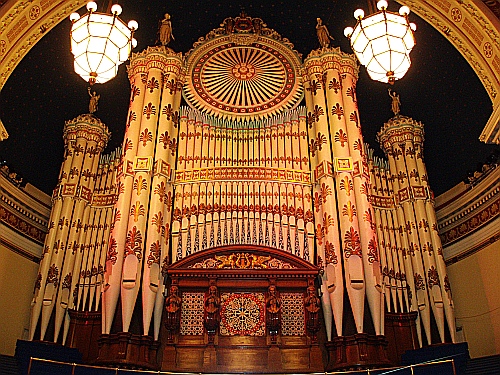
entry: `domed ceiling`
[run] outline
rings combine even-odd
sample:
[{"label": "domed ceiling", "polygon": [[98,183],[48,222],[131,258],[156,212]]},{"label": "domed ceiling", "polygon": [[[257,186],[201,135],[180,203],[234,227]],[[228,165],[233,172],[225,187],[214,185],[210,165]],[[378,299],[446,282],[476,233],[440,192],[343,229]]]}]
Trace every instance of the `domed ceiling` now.
[{"label": "domed ceiling", "polygon": [[[392,87],[401,97],[401,113],[424,123],[426,135],[424,152],[428,169],[430,184],[436,194],[440,194],[459,182],[497,147],[481,143],[478,138],[491,113],[491,101],[476,75],[459,53],[435,30],[412,13],[409,18],[419,26],[416,35],[417,44],[411,55],[412,65],[407,75]],[[56,184],[63,153],[62,131],[64,122],[88,111],[87,84],[74,73],[69,45],[69,30],[72,23],[67,19],[42,38],[17,67],[0,93],[0,116],[9,134],[9,138],[0,143],[0,156],[12,170],[18,173],[27,181],[49,194]],[[335,40],[331,43],[346,52],[351,52],[343,32],[344,27],[355,23],[352,13],[358,7],[368,10],[367,1],[272,1],[267,0],[245,1],[236,0],[164,2],[121,0],[124,20],[136,19],[139,23],[137,52],[157,43],[158,22],[167,11],[171,16],[174,40],[168,45],[177,52],[188,53],[199,38],[222,25],[226,18],[239,16],[243,11],[250,17],[261,18],[266,25],[291,42],[295,50],[304,57],[312,50],[320,47],[316,34],[316,18],[321,17]],[[194,86],[187,90],[187,96],[199,106],[210,108],[225,106],[228,111],[241,110],[242,105],[258,106],[263,98],[254,98],[252,103],[243,103],[237,95],[238,87],[258,87],[267,89],[270,98],[284,95],[296,105],[301,96],[300,88],[293,86],[285,93],[287,64],[297,66],[299,57],[292,54],[277,58],[262,54],[250,47],[245,50],[245,56],[235,56],[230,48],[221,49],[215,56],[204,61],[192,54],[190,63],[199,64],[200,76],[225,72],[217,78],[226,89],[224,93],[217,92],[218,102],[208,101],[202,94],[215,93],[213,84],[198,90]],[[126,74],[126,67],[121,66],[117,77],[103,85],[96,85],[95,90],[100,94],[99,109],[95,114],[108,126],[113,135],[106,150],[110,151],[121,144],[125,127],[129,97],[129,84]],[[387,85],[371,81],[362,67],[357,89],[362,129],[366,142],[378,150],[375,135],[384,123],[393,116]],[[265,63],[276,67],[275,73],[268,76],[259,73],[259,66],[266,58],[271,59]],[[391,0],[389,10],[397,10],[400,6]],[[105,6],[107,2],[98,2],[100,10]]]}]

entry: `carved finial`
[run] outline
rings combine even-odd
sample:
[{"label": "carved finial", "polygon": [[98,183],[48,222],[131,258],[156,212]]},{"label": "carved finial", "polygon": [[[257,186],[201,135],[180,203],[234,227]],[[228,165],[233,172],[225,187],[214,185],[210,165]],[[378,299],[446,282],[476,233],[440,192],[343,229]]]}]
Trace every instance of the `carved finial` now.
[{"label": "carved finial", "polygon": [[400,112],[400,102],[399,95],[397,95],[395,91],[393,91],[390,89],[388,89],[389,96],[392,98],[391,108],[395,116],[398,116]]}]

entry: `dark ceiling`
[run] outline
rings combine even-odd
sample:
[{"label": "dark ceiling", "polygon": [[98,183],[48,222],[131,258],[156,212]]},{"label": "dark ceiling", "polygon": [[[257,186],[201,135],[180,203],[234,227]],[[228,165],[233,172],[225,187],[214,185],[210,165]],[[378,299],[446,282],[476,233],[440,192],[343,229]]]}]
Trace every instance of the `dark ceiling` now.
[{"label": "dark ceiling", "polygon": [[[479,162],[483,162],[498,147],[481,143],[478,138],[491,113],[491,102],[479,80],[465,60],[439,33],[412,13],[409,18],[418,25],[416,46],[411,54],[412,66],[407,75],[392,87],[401,97],[401,113],[425,124],[426,137],[424,151],[431,186],[437,195],[442,193],[464,179],[468,171],[474,170]],[[64,122],[88,111],[87,84],[74,73],[69,45],[70,20],[65,20],[43,38],[29,53],[15,70],[0,93],[0,116],[9,134],[9,138],[0,143],[0,156],[12,170],[18,173],[27,181],[49,194],[56,184],[63,153],[62,133]],[[316,18],[321,17],[335,39],[333,45],[351,52],[342,30],[345,26],[354,25],[353,11],[360,6],[367,10],[367,1],[309,1],[274,1],[270,0],[246,1],[140,1],[124,0],[119,3],[125,8],[121,18],[127,22],[133,18],[140,23],[136,34],[139,44],[135,51],[141,51],[149,45],[155,45],[158,22],[166,11],[171,14],[175,40],[169,46],[178,52],[186,53],[197,39],[217,27],[227,17],[234,17],[245,11],[249,16],[262,18],[267,25],[295,44],[295,48],[306,57],[311,50],[319,47],[315,31]],[[101,96],[97,115],[110,129],[113,136],[106,150],[110,151],[121,144],[125,126],[129,95],[129,84],[126,75],[126,67],[122,66],[117,77],[105,84],[94,86]],[[365,141],[378,150],[375,134],[392,115],[387,85],[371,81],[362,67],[357,89],[361,120]],[[399,5],[393,1],[389,3],[389,10],[397,11]],[[98,3],[100,10],[107,5],[107,1]]]}]

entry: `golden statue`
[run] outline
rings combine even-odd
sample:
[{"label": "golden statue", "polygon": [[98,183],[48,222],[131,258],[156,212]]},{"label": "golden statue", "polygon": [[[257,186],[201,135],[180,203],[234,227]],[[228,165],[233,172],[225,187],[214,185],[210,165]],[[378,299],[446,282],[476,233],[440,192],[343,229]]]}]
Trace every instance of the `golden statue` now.
[{"label": "golden statue", "polygon": [[91,89],[92,88],[88,87],[88,92],[90,97],[89,108],[89,113],[92,114],[96,112],[98,108],[98,103],[100,96],[101,95],[97,95],[95,91],[92,93],[91,94]]},{"label": "golden statue", "polygon": [[388,89],[389,96],[392,98],[392,102],[391,104],[392,110],[395,116],[398,116],[400,112],[400,102],[399,95],[397,95],[395,91],[391,91],[391,89]]},{"label": "golden statue", "polygon": [[170,19],[170,16],[167,12],[164,16],[164,19],[160,21],[159,34],[159,39],[160,43],[164,46],[168,45],[171,40],[174,39],[172,32],[172,27]]},{"label": "golden statue", "polygon": [[317,35],[320,45],[324,48],[329,47],[330,43],[330,40],[334,40],[334,38],[330,36],[329,32],[326,26],[322,22],[321,18],[317,18],[317,23],[316,27]]}]

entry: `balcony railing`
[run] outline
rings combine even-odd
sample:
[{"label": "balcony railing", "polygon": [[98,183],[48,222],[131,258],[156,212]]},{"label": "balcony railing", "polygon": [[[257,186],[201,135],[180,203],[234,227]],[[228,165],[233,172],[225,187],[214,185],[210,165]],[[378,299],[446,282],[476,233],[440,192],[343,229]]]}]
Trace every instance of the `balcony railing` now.
[{"label": "balcony railing", "polygon": [[[28,370],[28,375],[110,375],[134,375],[145,374],[168,375],[220,375],[213,373],[201,373],[134,370],[119,368],[102,367],[72,363],[68,363],[31,357]],[[425,375],[429,374],[452,375],[457,375],[454,359],[443,359],[434,361],[397,367],[376,369],[317,373],[307,373],[286,374],[289,375],[309,375],[313,374],[322,375],[341,375],[343,374],[354,375]],[[270,373],[261,375],[279,375]],[[240,374],[245,374],[244,368]]]}]

